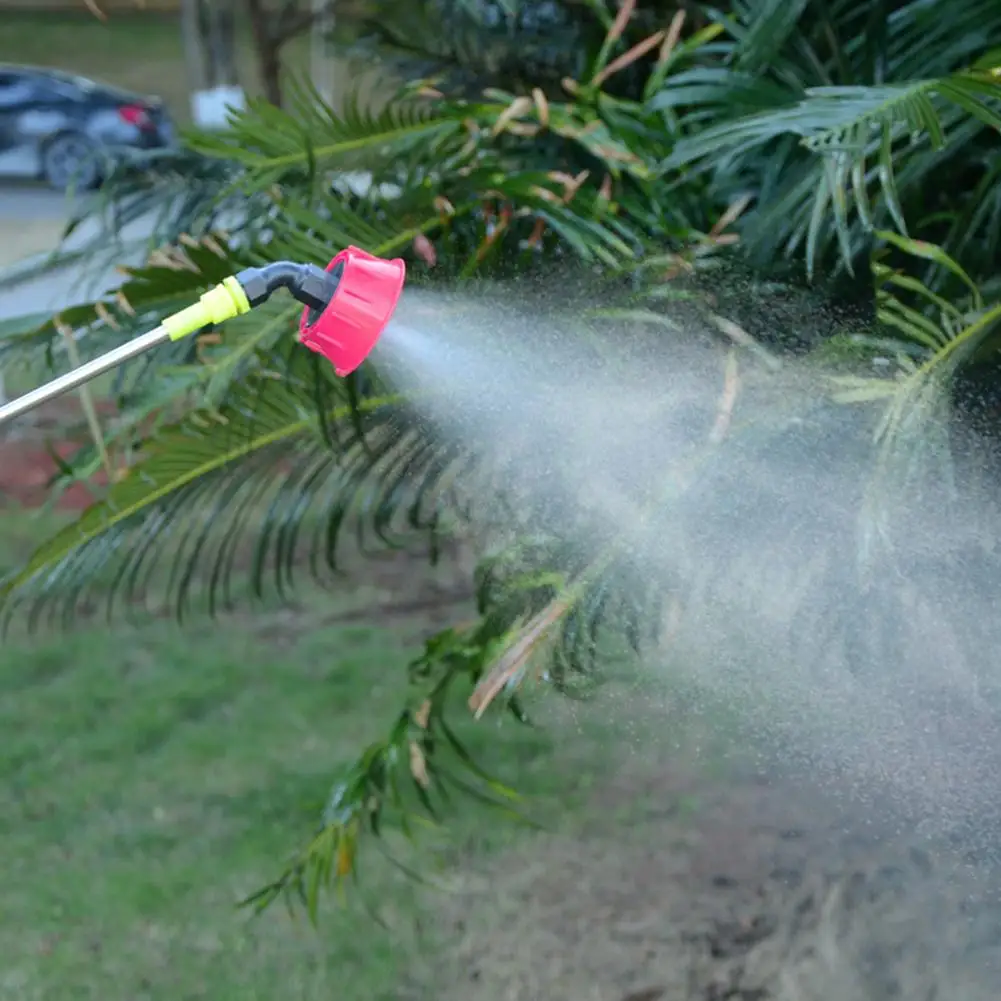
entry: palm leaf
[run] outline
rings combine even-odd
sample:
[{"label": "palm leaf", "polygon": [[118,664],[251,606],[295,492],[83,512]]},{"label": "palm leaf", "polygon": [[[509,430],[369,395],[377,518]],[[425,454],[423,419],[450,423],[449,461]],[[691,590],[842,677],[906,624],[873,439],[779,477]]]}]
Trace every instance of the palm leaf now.
[{"label": "palm leaf", "polygon": [[885,232],[881,235],[899,251],[958,277],[968,291],[966,301],[949,301],[905,271],[876,262],[874,268],[878,291],[878,321],[893,335],[884,342],[891,351],[909,342],[917,349],[896,354],[896,368],[888,378],[834,377],[834,400],[845,404],[880,405],[882,412],[873,437],[877,450],[861,513],[863,533],[862,554],[870,564],[890,536],[895,510],[906,505],[913,492],[925,490],[929,484],[944,485],[955,493],[952,442],[950,430],[956,426],[955,387],[957,374],[995,356],[1001,333],[1001,306],[987,304],[972,279],[942,248]]},{"label": "palm leaf", "polygon": [[368,63],[377,60],[405,79],[433,75],[453,93],[479,93],[487,84],[525,83],[549,88],[567,74],[578,75],[587,64],[592,38],[595,45],[600,41],[600,29],[587,6],[511,2],[507,0],[487,5],[464,0],[437,0],[433,3],[401,5],[383,0],[367,0],[347,16],[339,16],[331,37],[343,52]]},{"label": "palm leaf", "polygon": [[7,624],[26,607],[29,628],[58,616],[71,619],[89,594],[102,596],[109,614],[116,601],[131,605],[149,598],[169,601],[183,615],[199,582],[210,611],[228,603],[234,569],[239,566],[247,575],[252,594],[266,592],[270,575],[279,593],[285,589],[302,554],[299,535],[309,535],[309,564],[316,575],[336,567],[340,532],[363,525],[383,544],[391,544],[397,516],[402,514],[410,529],[426,528],[433,523],[433,470],[451,457],[430,447],[404,419],[404,405],[394,396],[364,401],[360,421],[341,384],[316,365],[314,357],[297,350],[284,373],[265,366],[264,359],[246,376],[220,411],[204,410],[159,433],[146,447],[142,461],[77,521],[40,548],[20,571],[4,581],[0,592]]},{"label": "palm leaf", "polygon": [[811,0],[766,0],[752,5],[738,5],[751,13],[746,30],[740,34],[736,65],[740,70],[756,72],[771,66],[780,52],[786,48]]},{"label": "palm leaf", "polygon": [[266,189],[289,175],[312,177],[317,171],[354,170],[383,165],[389,159],[410,157],[418,147],[426,157],[440,156],[445,148],[461,141],[465,133],[463,122],[469,112],[460,104],[411,99],[407,88],[381,111],[365,111],[358,93],[346,95],[343,113],[335,114],[308,83],[299,82],[291,89],[289,110],[278,109],[264,100],[252,100],[246,109],[233,113],[228,130],[219,134],[192,132],[185,137],[192,148],[201,154],[239,165],[251,173],[237,183],[241,191]]},{"label": "palm leaf", "polygon": [[[947,142],[948,125],[962,120],[953,113],[946,119],[943,110],[957,106],[989,127],[998,128],[1001,118],[994,104],[1001,100],[1001,84],[987,72],[971,71],[940,79],[871,87],[827,87],[807,89],[795,104],[722,123],[680,141],[665,164],[670,169],[706,167],[712,158],[737,147],[748,149],[790,134],[800,137],[805,147],[819,153],[843,152],[856,156],[877,153],[888,133],[892,141],[915,134],[926,135],[935,149]],[[654,99],[654,107],[670,101],[670,85],[666,97]]]},{"label": "palm leaf", "polygon": [[970,71],[944,79],[878,87],[833,87],[809,89],[796,103],[725,122],[680,140],[666,163],[669,168],[702,168],[739,149],[737,163],[745,161],[756,146],[774,146],[789,136],[798,137],[803,148],[820,157],[770,203],[766,201],[756,225],[774,247],[789,239],[804,243],[809,271],[814,268],[824,247],[832,237],[839,241],[842,260],[851,263],[871,228],[890,220],[906,235],[907,227],[901,203],[906,193],[917,188],[941,164],[934,154],[948,146],[953,150],[976,139],[983,129],[1001,126],[1001,85],[987,73]]}]

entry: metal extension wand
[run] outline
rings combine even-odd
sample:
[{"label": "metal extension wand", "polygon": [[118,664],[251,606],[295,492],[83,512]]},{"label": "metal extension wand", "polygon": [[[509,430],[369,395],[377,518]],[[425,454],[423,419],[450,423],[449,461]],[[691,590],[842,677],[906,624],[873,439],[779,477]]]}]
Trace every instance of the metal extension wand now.
[{"label": "metal extension wand", "polygon": [[44,404],[69,392],[159,345],[171,339],[169,332],[162,324],[155,328],[43,385],[19,397],[0,407],[0,426],[21,416]]},{"label": "metal extension wand", "polygon": [[201,296],[198,302],[164,319],[159,326],[0,407],[0,427],[34,409],[70,391],[168,341],[175,341],[244,313],[266,301],[277,288],[285,288],[305,307],[299,325],[300,342],[328,359],[342,378],[357,368],[371,352],[398,304],[405,278],[405,265],[401,259],[385,260],[351,246],[337,255],[325,270],[315,265],[281,261],[233,274]]}]

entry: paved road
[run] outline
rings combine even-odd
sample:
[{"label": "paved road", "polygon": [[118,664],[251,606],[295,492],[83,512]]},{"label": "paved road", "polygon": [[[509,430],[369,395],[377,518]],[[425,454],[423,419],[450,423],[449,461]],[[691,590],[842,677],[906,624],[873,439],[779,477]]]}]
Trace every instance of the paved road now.
[{"label": "paved road", "polygon": [[[95,267],[92,262],[83,262],[53,270],[38,277],[7,286],[0,286],[0,320],[42,313],[51,314],[72,305],[90,301],[103,291],[116,287],[123,280],[114,265]],[[119,260],[120,265],[133,262]]]},{"label": "paved road", "polygon": [[[119,257],[98,262],[86,258],[79,263],[52,270],[33,279],[0,285],[0,320],[35,315],[48,316],[68,306],[91,300],[105,290],[111,289],[123,280],[115,265],[133,262]],[[0,186],[0,239],[3,243],[3,264],[8,265],[25,256],[46,252],[56,247],[72,206],[66,197],[45,189],[39,185],[6,185]],[[95,231],[79,231],[70,238],[79,247]],[[0,403],[6,398],[3,375],[0,371]],[[133,230],[133,235],[143,236],[141,225]],[[139,263],[139,252],[133,255],[134,263]]]},{"label": "paved road", "polygon": [[[0,183],[0,251],[21,248],[21,252],[0,254],[0,266],[10,263],[18,257],[47,250],[57,244],[62,223],[69,218],[72,204],[65,196],[50,190],[39,182]],[[130,259],[119,259],[105,267],[101,262],[88,261],[82,266],[69,267],[34,280],[6,286],[0,285],[0,320],[36,313],[52,313],[73,304],[91,300],[102,291],[115,287],[122,280],[115,268],[116,264],[140,263],[137,255]],[[122,235],[128,241],[142,240],[151,233],[151,219],[140,219],[130,225]],[[371,184],[371,177],[363,172],[343,174],[344,179],[353,190],[362,194]],[[80,227],[67,242],[70,248],[82,246],[95,234],[96,227]],[[231,229],[239,228],[238,219],[221,223]]]},{"label": "paved road", "polygon": [[5,180],[0,187],[0,220],[19,220],[32,221],[42,219],[58,221],[66,218],[72,206],[66,195],[58,193],[37,182],[15,182]]},{"label": "paved road", "polygon": [[[113,263],[89,260],[51,272],[35,279],[0,287],[0,320],[35,313],[51,313],[70,305],[91,299],[103,290],[114,287],[122,280],[114,265],[131,262],[119,259]],[[0,238],[8,247],[23,248],[23,253],[6,254],[5,263],[13,262],[17,257],[42,252],[56,245],[63,225],[70,215],[73,204],[66,196],[52,191],[39,184],[26,183],[20,184],[5,183],[0,188]],[[81,227],[68,241],[70,247],[83,246],[95,231],[94,227]],[[148,223],[141,221],[126,235],[141,237],[148,231]]]}]

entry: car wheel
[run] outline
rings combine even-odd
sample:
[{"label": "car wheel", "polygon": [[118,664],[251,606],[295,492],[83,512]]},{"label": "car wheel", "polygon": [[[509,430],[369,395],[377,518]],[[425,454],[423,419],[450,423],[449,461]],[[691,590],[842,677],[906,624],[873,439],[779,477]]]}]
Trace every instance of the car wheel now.
[{"label": "car wheel", "polygon": [[90,190],[99,185],[101,178],[101,160],[99,147],[86,136],[76,133],[66,133],[55,137],[46,146],[43,153],[43,173],[48,184],[59,191],[76,190]]}]

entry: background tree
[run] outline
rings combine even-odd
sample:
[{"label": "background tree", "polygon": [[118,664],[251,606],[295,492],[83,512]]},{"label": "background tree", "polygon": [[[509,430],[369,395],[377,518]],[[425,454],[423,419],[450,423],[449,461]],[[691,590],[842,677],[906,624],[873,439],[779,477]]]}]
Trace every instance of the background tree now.
[{"label": "background tree", "polygon": [[326,20],[334,9],[334,2],[318,3],[313,0],[281,0],[277,3],[270,3],[266,0],[245,0],[246,15],[252,31],[264,94],[267,99],[276,106],[281,106],[283,97],[282,88],[282,50],[291,39],[313,30],[317,23]]},{"label": "background tree", "polygon": [[182,29],[184,33],[189,70],[193,75],[193,90],[205,90],[221,87],[231,87],[239,84],[236,67],[236,10],[234,4],[228,0],[213,2],[206,0],[186,0],[182,9]]}]

